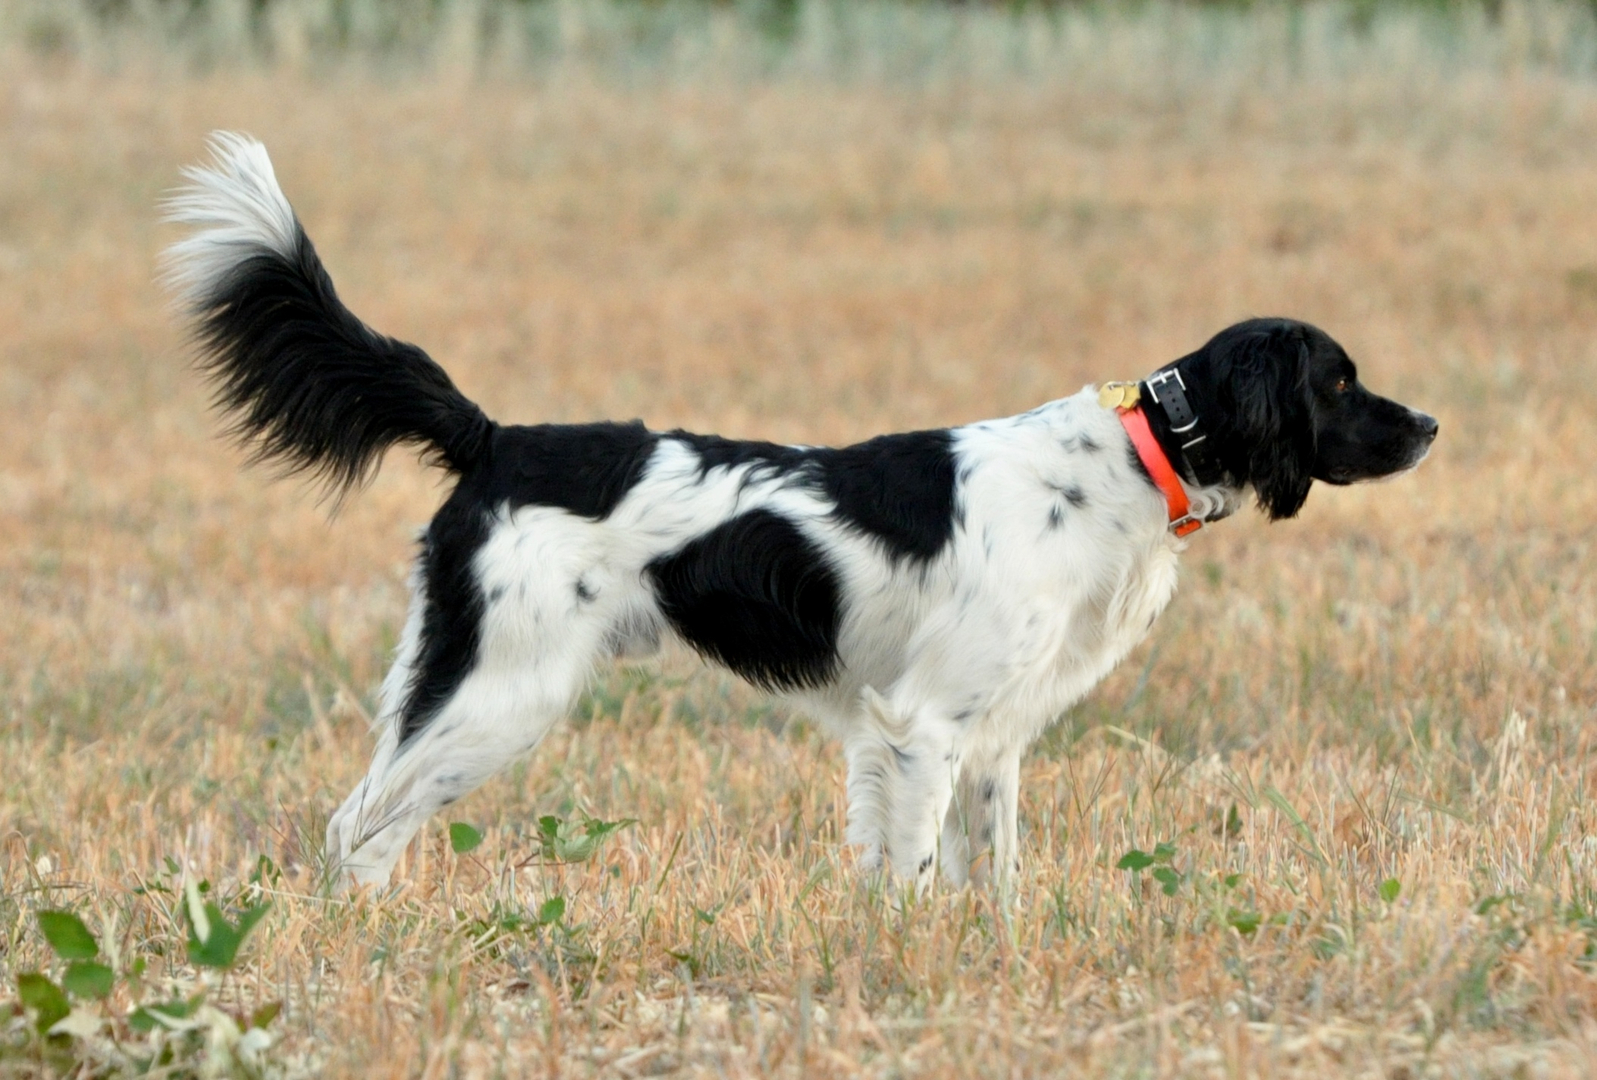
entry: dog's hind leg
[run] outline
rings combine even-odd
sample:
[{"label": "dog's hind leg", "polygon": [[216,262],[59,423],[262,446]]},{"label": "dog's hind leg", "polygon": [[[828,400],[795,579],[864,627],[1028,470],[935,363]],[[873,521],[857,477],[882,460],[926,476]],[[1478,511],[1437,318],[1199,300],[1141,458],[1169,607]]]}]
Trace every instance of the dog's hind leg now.
[{"label": "dog's hind leg", "polygon": [[[363,884],[386,882],[406,845],[432,813],[473,791],[501,769],[533,750],[569,709],[624,613],[629,590],[602,566],[591,562],[592,547],[568,542],[577,528],[557,519],[518,523],[498,532],[472,559],[483,601],[471,634],[457,648],[441,647],[414,608],[394,669],[384,687],[384,724],[369,772],[332,818],[328,830],[328,849],[340,872]],[[406,723],[404,701],[427,682],[427,656],[464,657],[464,669],[421,720]],[[426,610],[427,583],[420,583],[416,603]]]},{"label": "dog's hind leg", "polygon": [[428,725],[400,747],[393,727],[383,733],[369,773],[342,806],[329,825],[330,850],[337,853],[340,871],[361,884],[385,884],[401,853],[417,831],[435,812],[471,792],[505,767],[530,752],[565,714],[588,674],[589,664],[553,663],[529,662],[522,671],[474,670]]}]

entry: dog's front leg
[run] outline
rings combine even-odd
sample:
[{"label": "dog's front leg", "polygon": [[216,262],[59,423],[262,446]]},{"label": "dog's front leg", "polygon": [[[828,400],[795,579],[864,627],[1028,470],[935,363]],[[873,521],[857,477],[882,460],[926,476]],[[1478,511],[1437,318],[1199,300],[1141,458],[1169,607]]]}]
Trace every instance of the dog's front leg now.
[{"label": "dog's front leg", "polygon": [[861,865],[868,869],[887,869],[900,882],[920,894],[930,885],[937,856],[939,831],[953,797],[955,776],[958,769],[956,730],[936,709],[896,706],[869,689],[864,694],[864,718],[859,730],[847,743],[849,810],[847,840],[859,848]]},{"label": "dog's front leg", "polygon": [[968,757],[959,777],[954,798],[944,823],[942,853],[944,875],[954,884],[968,881],[1005,888],[1018,866],[1018,801],[1020,750],[1006,750]]}]

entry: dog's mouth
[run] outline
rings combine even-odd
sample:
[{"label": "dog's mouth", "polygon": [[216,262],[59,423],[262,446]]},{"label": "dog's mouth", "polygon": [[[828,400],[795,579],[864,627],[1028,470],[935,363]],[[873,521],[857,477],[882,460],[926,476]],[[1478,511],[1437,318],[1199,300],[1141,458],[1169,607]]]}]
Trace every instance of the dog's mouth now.
[{"label": "dog's mouth", "polygon": [[1316,478],[1335,485],[1344,485],[1394,479],[1413,471],[1426,459],[1440,428],[1435,418],[1416,410],[1406,409],[1406,422],[1388,428],[1386,437],[1367,441],[1342,442],[1333,440],[1333,446],[1321,448],[1334,460],[1320,463],[1315,473]]},{"label": "dog's mouth", "polygon": [[1353,484],[1390,481],[1406,475],[1416,470],[1428,456],[1433,442],[1433,437],[1425,437],[1411,444],[1395,464],[1370,469],[1351,465],[1332,465],[1318,478],[1334,485],[1344,486]]}]

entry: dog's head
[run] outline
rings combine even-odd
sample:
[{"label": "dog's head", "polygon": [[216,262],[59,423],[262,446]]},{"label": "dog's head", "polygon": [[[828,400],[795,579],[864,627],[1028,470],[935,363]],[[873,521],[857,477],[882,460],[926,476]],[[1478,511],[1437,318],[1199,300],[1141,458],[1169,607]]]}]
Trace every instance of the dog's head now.
[{"label": "dog's head", "polygon": [[1212,455],[1238,484],[1253,486],[1260,506],[1272,520],[1294,516],[1303,504],[1314,479],[1340,485],[1392,475],[1414,467],[1425,457],[1439,429],[1435,418],[1369,392],[1359,381],[1356,367],[1343,348],[1328,335],[1309,324],[1287,319],[1254,319],[1226,328],[1197,352],[1176,362],[1207,432]]}]

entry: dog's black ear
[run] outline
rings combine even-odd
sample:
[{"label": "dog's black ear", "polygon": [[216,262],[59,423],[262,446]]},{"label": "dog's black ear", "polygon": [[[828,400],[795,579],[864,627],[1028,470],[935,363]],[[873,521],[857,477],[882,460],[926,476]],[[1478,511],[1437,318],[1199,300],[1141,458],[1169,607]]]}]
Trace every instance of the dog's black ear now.
[{"label": "dog's black ear", "polygon": [[1245,449],[1248,475],[1261,509],[1273,520],[1295,517],[1308,496],[1317,449],[1309,375],[1310,347],[1305,326],[1294,325],[1248,336],[1236,344],[1227,360],[1235,412],[1236,439]]}]

